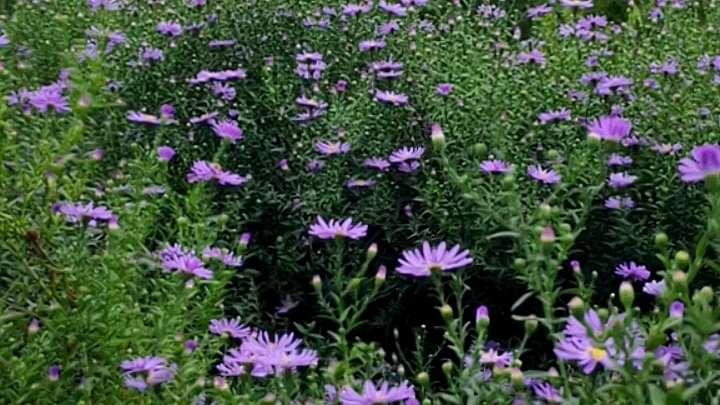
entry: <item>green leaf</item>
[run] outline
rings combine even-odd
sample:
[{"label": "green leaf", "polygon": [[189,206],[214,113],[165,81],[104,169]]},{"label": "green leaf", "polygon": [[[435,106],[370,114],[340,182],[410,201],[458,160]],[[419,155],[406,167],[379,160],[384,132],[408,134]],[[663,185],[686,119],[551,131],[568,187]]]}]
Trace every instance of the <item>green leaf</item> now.
[{"label": "green leaf", "polygon": [[498,238],[511,238],[516,239],[520,237],[519,233],[511,231],[501,231],[486,237],[487,240],[490,240]]},{"label": "green leaf", "polygon": [[534,292],[528,292],[519,298],[511,307],[511,311],[514,311],[528,299],[534,295]]},{"label": "green leaf", "polygon": [[[704,389],[720,375],[720,372],[715,372],[699,383],[694,385],[691,387],[683,391],[682,396],[682,401],[687,401],[693,397],[699,392]],[[683,402],[678,402],[671,404],[667,405],[673,405],[680,404]]]},{"label": "green leaf", "polygon": [[666,405],[666,400],[667,396],[665,392],[659,387],[655,385],[651,384],[647,384],[647,388],[649,393],[650,399],[650,405]]},{"label": "green leaf", "polygon": [[444,400],[450,403],[460,405],[462,404],[461,399],[455,397],[449,394],[443,393],[441,393],[437,395]]}]

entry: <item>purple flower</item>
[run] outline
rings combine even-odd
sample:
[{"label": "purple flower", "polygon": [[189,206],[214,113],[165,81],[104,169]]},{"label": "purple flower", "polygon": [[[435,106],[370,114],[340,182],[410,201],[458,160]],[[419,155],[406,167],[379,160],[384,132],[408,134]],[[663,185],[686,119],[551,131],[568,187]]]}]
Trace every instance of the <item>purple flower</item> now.
[{"label": "purple flower", "polygon": [[58,210],[59,212],[66,216],[68,222],[74,223],[83,219],[98,220],[108,220],[112,217],[112,212],[104,206],[99,206],[95,207],[92,201],[84,205],[80,203],[62,202]]},{"label": "purple flower", "polygon": [[562,6],[567,8],[588,9],[593,8],[593,4],[591,0],[560,0],[561,7]]},{"label": "purple flower", "polygon": [[619,142],[629,135],[632,128],[632,124],[623,118],[610,116],[602,116],[590,122],[587,127],[589,136],[593,137],[597,137],[603,140],[614,142]]},{"label": "purple flower", "polygon": [[558,359],[565,361],[576,361],[583,369],[584,373],[589,374],[599,365],[603,365],[605,368],[612,369],[613,364],[606,348],[601,345],[595,343],[589,339],[573,337],[566,337],[557,343],[554,352]]},{"label": "purple flower", "polygon": [[289,312],[291,310],[298,306],[299,302],[300,301],[295,301],[288,295],[283,299],[282,298],[281,302],[280,306],[276,307],[276,313],[281,314],[285,314]]},{"label": "purple flower", "polygon": [[449,95],[452,91],[453,87],[452,84],[448,83],[443,83],[445,84],[441,84],[436,87],[436,94],[440,95],[441,96],[445,96]]},{"label": "purple flower", "polygon": [[627,197],[611,196],[604,202],[604,206],[609,209],[619,209],[621,208],[630,209],[634,206],[634,202],[631,198]]},{"label": "purple flower", "polygon": [[517,61],[523,64],[535,63],[542,66],[545,62],[545,57],[541,51],[535,49],[529,52],[522,52],[518,53],[517,57]]},{"label": "purple flower", "polygon": [[480,358],[479,360],[480,364],[491,365],[495,368],[499,368],[501,369],[509,366],[513,358],[512,353],[508,352],[501,354],[495,349],[490,349],[486,351],[480,351]]},{"label": "purple flower", "polygon": [[408,96],[390,91],[376,90],[374,98],[378,101],[383,103],[395,105],[395,106],[407,104],[408,102]]},{"label": "purple flower", "polygon": [[364,188],[372,186],[375,182],[371,179],[351,179],[345,184],[349,188]]},{"label": "purple flower", "polygon": [[661,295],[666,289],[666,285],[665,280],[656,281],[652,280],[645,283],[643,287],[643,292],[650,295],[657,296]]},{"label": "purple flower", "polygon": [[412,172],[416,170],[420,167],[420,163],[416,161],[413,161],[409,162],[401,162],[398,167],[399,172],[408,173]]},{"label": "purple flower", "polygon": [[49,367],[48,372],[49,377],[50,381],[57,381],[59,378],[59,374],[60,370],[59,366],[54,365]]},{"label": "purple flower", "polygon": [[545,124],[552,121],[559,120],[569,121],[571,118],[570,111],[564,107],[563,109],[552,111],[543,112],[538,115],[538,118],[542,124]]},{"label": "purple flower", "polygon": [[550,383],[540,383],[532,386],[533,393],[538,397],[542,398],[549,403],[562,403],[564,400],[559,391],[554,388]]},{"label": "purple flower", "polygon": [[607,180],[608,185],[613,188],[623,188],[628,186],[632,184],[637,180],[637,176],[630,175],[626,172],[620,173],[612,173]]},{"label": "purple flower", "polygon": [[[143,393],[148,385],[152,386],[160,384],[173,378],[177,368],[175,364],[167,365],[167,360],[162,357],[145,357],[132,360],[123,361],[119,366],[126,372],[123,374],[125,386],[130,388],[134,388]],[[147,374],[145,378],[132,375],[139,373]]]},{"label": "purple flower", "polygon": [[343,387],[340,391],[340,405],[364,405],[392,403],[406,400],[415,396],[413,387],[406,383],[402,383],[399,387],[389,387],[388,382],[382,382],[378,387],[371,381],[368,380],[363,383],[363,388],[361,392],[355,391],[352,387],[348,386]]},{"label": "purple flower", "polygon": [[505,162],[497,159],[491,160],[485,160],[480,163],[479,168],[481,172],[490,173],[508,173],[512,171],[512,167],[508,166]]},{"label": "purple flower", "polygon": [[58,113],[65,113],[71,111],[69,104],[62,94],[60,89],[56,87],[45,86],[29,94],[29,103],[40,112],[43,113],[47,112],[48,110],[52,110]]},{"label": "purple flower", "polygon": [[231,144],[235,144],[237,140],[243,139],[243,132],[238,126],[236,122],[228,120],[222,120],[220,121],[214,121],[210,122],[211,127],[216,135],[221,138],[229,140]]},{"label": "purple flower", "polygon": [[359,50],[362,51],[376,50],[383,49],[386,45],[384,41],[382,40],[376,40],[372,39],[374,40],[369,40],[361,41],[358,46]]},{"label": "purple flower", "polygon": [[691,157],[687,157],[680,160],[678,168],[683,182],[700,182],[708,176],[720,174],[720,147],[715,144],[705,144],[691,149]]},{"label": "purple flower", "polygon": [[236,319],[221,319],[223,320],[211,319],[209,327],[209,331],[216,335],[228,335],[234,338],[241,339],[250,336],[251,332],[250,328],[242,324]]},{"label": "purple flower", "polygon": [[400,17],[407,15],[407,9],[401,5],[397,4],[388,3],[382,0],[378,3],[378,7],[382,10],[391,14],[395,16]]},{"label": "purple flower", "polygon": [[203,279],[208,280],[212,279],[212,272],[203,266],[202,260],[191,253],[185,253],[177,255],[162,260],[161,265],[165,272],[172,271],[176,271]]},{"label": "purple flower", "polygon": [[672,318],[682,319],[684,314],[684,304],[680,301],[676,301],[678,300],[672,302],[669,308],[669,316]]},{"label": "purple flower", "polygon": [[632,158],[630,157],[620,155],[613,153],[608,159],[606,164],[609,166],[619,166],[628,165],[632,164]]},{"label": "purple flower", "polygon": [[650,273],[646,266],[637,264],[632,261],[627,263],[623,263],[617,266],[614,273],[626,279],[632,279],[636,281],[641,281],[646,280],[650,277]]},{"label": "purple flower", "polygon": [[381,170],[385,170],[391,166],[391,165],[386,159],[382,158],[375,157],[371,157],[364,160],[363,166],[371,168],[375,168]]},{"label": "purple flower", "polygon": [[321,239],[345,238],[354,239],[360,239],[366,236],[367,232],[368,226],[362,223],[352,224],[352,218],[347,218],[341,222],[332,219],[326,222],[322,217],[318,216],[315,223],[310,226],[308,233]]},{"label": "purple flower", "polygon": [[159,117],[152,115],[135,111],[129,111],[127,116],[129,121],[134,122],[151,124],[158,125],[162,124],[162,120]]},{"label": "purple flower", "polygon": [[94,12],[100,9],[104,9],[107,11],[111,11],[118,10],[120,7],[117,0],[88,0],[88,3],[92,12]]},{"label": "purple flower", "polygon": [[168,146],[162,146],[158,147],[157,152],[158,160],[163,161],[168,161],[172,159],[174,157],[175,153],[174,149]]},{"label": "purple flower", "polygon": [[399,265],[396,269],[397,273],[421,277],[425,277],[430,275],[434,272],[445,271],[451,270],[466,266],[472,263],[473,259],[469,257],[469,250],[460,251],[460,245],[456,245],[448,251],[446,242],[442,242],[436,246],[431,246],[429,242],[425,241],[421,249],[416,249],[407,251],[403,251],[402,256],[399,260]]},{"label": "purple flower", "polygon": [[420,147],[404,147],[401,149],[393,152],[390,156],[388,160],[393,163],[399,163],[415,159],[420,159],[424,152],[424,148]]},{"label": "purple flower", "polygon": [[157,24],[157,31],[164,35],[175,36],[179,36],[182,32],[182,27],[179,23],[170,21],[168,22],[162,21]]},{"label": "purple flower", "polygon": [[343,153],[347,153],[352,148],[348,142],[340,142],[324,141],[320,141],[315,144],[316,150],[322,154],[327,155],[334,155]]},{"label": "purple flower", "polygon": [[555,171],[551,169],[547,170],[538,165],[532,165],[527,168],[528,174],[533,178],[545,184],[552,184],[560,182],[563,177]]},{"label": "purple flower", "polygon": [[194,117],[189,119],[189,123],[192,124],[198,124],[204,122],[208,122],[212,120],[219,115],[219,112],[214,111],[216,112],[212,112],[204,114],[198,117]]},{"label": "purple flower", "polygon": [[317,171],[321,170],[324,166],[324,162],[321,160],[316,159],[312,159],[309,163],[308,166],[308,170],[313,171]]}]

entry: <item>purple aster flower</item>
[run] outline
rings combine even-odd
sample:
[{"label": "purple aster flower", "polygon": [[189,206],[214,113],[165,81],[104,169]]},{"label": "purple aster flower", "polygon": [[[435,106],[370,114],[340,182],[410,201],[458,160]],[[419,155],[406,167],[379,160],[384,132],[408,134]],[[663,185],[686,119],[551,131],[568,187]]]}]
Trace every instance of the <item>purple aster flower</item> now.
[{"label": "purple aster flower", "polygon": [[626,172],[619,173],[611,173],[608,179],[607,178],[607,183],[610,187],[615,188],[623,188],[628,186],[632,184],[636,181],[638,177],[631,175]]},{"label": "purple aster flower", "polygon": [[706,144],[695,147],[691,150],[691,157],[687,157],[680,160],[678,168],[683,182],[698,182],[704,180],[706,177],[720,174],[720,147],[715,144]]},{"label": "purple aster flower", "polygon": [[607,166],[616,166],[631,165],[632,163],[632,158],[627,156],[624,156],[614,153],[613,152],[606,162]]},{"label": "purple aster flower", "polygon": [[308,166],[308,170],[313,171],[317,171],[321,170],[324,166],[324,162],[321,160],[316,159],[312,159],[309,163]]},{"label": "purple aster flower", "polygon": [[543,4],[541,5],[536,7],[532,7],[528,9],[526,14],[528,18],[533,19],[538,19],[538,18],[551,12],[552,8],[547,4]]},{"label": "purple aster flower", "polygon": [[118,10],[120,7],[117,0],[88,0],[88,3],[92,12],[94,12],[100,9],[104,9],[107,11],[111,11]]},{"label": "purple aster flower", "polygon": [[137,358],[132,360],[126,360],[121,362],[120,367],[122,369],[126,372],[131,373],[143,372],[165,366],[167,364],[167,360],[165,358],[156,356],[152,356],[148,357]]},{"label": "purple aster flower", "polygon": [[192,164],[191,171],[187,176],[187,180],[190,182],[205,181],[209,181],[215,178],[215,177],[220,171],[217,165],[211,163],[206,161],[197,161]]},{"label": "purple aster flower", "polygon": [[174,149],[168,146],[162,146],[158,147],[157,152],[158,160],[163,161],[168,161],[172,159],[174,157],[175,153]]},{"label": "purple aster flower", "polygon": [[208,280],[212,279],[212,272],[203,266],[202,260],[190,253],[187,253],[179,255],[166,259],[162,260],[161,266],[165,272],[172,271],[176,271],[203,279]]},{"label": "purple aster flower", "polygon": [[382,103],[391,104],[396,106],[400,105],[404,105],[408,103],[408,96],[390,91],[375,90],[374,99]]},{"label": "purple aster flower", "polygon": [[497,159],[491,160],[485,160],[480,163],[479,168],[481,172],[490,173],[508,173],[512,171],[512,167],[508,165],[504,162]]},{"label": "purple aster flower", "polygon": [[107,208],[103,206],[94,206],[94,202],[90,201],[85,205],[78,203],[65,202],[61,203],[58,212],[66,216],[68,222],[74,223],[83,220],[81,219],[98,220],[109,220],[113,213]]},{"label": "purple aster flower", "polygon": [[518,53],[517,57],[517,61],[523,64],[535,63],[542,66],[545,62],[545,57],[543,53],[536,49],[531,50],[533,51],[527,52],[522,52]]},{"label": "purple aster flower", "polygon": [[352,218],[347,218],[341,222],[332,219],[326,222],[322,217],[318,216],[315,223],[310,226],[308,233],[321,239],[346,238],[357,240],[366,237],[368,226],[362,223],[352,224]]},{"label": "purple aster flower", "polygon": [[180,35],[182,32],[182,27],[179,23],[170,21],[162,21],[157,24],[157,31],[163,35],[176,36]]},{"label": "purple aster flower", "polygon": [[212,112],[204,114],[198,117],[196,117],[190,118],[189,123],[192,124],[197,124],[205,122],[209,122],[219,115],[219,112],[214,111],[216,112]]},{"label": "purple aster flower", "polygon": [[629,209],[633,208],[634,204],[633,200],[631,198],[627,197],[612,196],[605,201],[604,206],[609,209],[621,209],[619,208]]},{"label": "purple aster flower", "polygon": [[284,299],[281,300],[280,306],[276,307],[276,313],[281,314],[285,314],[289,312],[291,310],[298,306],[299,302],[294,300],[288,295],[286,295]]},{"label": "purple aster flower", "polygon": [[215,177],[219,185],[223,185],[238,186],[243,184],[247,182],[248,178],[235,173],[220,170]]},{"label": "purple aster flower", "polygon": [[569,121],[571,118],[570,111],[565,108],[561,108],[563,109],[553,111],[549,111],[538,114],[538,118],[541,124],[545,124],[552,121],[559,120]]},{"label": "purple aster flower", "polygon": [[347,142],[340,142],[324,141],[320,141],[315,144],[316,150],[322,154],[327,155],[334,155],[343,153],[347,153],[351,149],[351,145]]},{"label": "purple aster flower", "polygon": [[424,152],[424,147],[402,147],[404,148],[395,151],[391,154],[388,160],[393,163],[399,163],[415,159],[420,159]]},{"label": "purple aster flower", "polygon": [[65,113],[71,111],[70,107],[68,102],[62,94],[59,88],[49,86],[45,86],[29,94],[29,103],[40,112],[43,113],[47,112],[48,110],[52,110],[58,113]]},{"label": "purple aster flower", "polygon": [[554,352],[558,359],[565,361],[575,361],[582,367],[585,374],[591,374],[598,365],[602,365],[609,370],[614,367],[606,348],[599,345],[588,339],[572,337],[567,337],[557,343]]},{"label": "purple aster flower", "polygon": [[491,365],[495,368],[504,368],[510,365],[513,358],[513,354],[509,352],[501,353],[494,349],[490,349],[486,351],[480,351],[480,358],[479,360],[480,364]]},{"label": "purple aster flower", "polygon": [[567,8],[584,9],[590,9],[594,6],[591,0],[560,0],[561,7],[562,6]]},{"label": "purple aster flower", "polygon": [[538,397],[544,400],[549,403],[561,403],[565,400],[556,389],[549,383],[540,383],[532,386],[533,393]]},{"label": "purple aster flower", "polygon": [[646,280],[650,277],[650,272],[645,265],[639,265],[632,261],[627,263],[623,263],[617,266],[614,273],[626,279],[631,279],[637,281],[641,281]]},{"label": "purple aster flower", "polygon": [[366,51],[383,49],[386,45],[384,41],[382,40],[377,40],[373,39],[371,40],[367,40],[359,42],[358,49],[361,51]]},{"label": "purple aster flower", "polygon": [[211,319],[209,327],[209,331],[216,335],[225,335],[225,334],[234,338],[241,339],[251,335],[251,330],[248,326],[243,325],[236,319],[221,319],[223,320]]},{"label": "purple aster flower", "polygon": [[165,191],[165,187],[161,186],[150,186],[142,189],[142,194],[147,195],[157,195],[164,194],[166,190]]},{"label": "purple aster flower", "polygon": [[372,186],[375,182],[371,179],[352,179],[347,182],[346,186],[349,188],[364,188]]},{"label": "purple aster flower", "polygon": [[661,295],[665,291],[666,287],[665,280],[656,281],[652,280],[645,283],[643,287],[643,292],[650,295],[657,296]]},{"label": "purple aster flower", "polygon": [[397,17],[402,17],[407,15],[407,9],[399,4],[394,4],[386,2],[382,0],[377,4],[380,9]]},{"label": "purple aster flower", "polygon": [[672,302],[669,308],[669,316],[672,318],[682,319],[684,314],[684,304],[680,301],[676,301],[678,300]]},{"label": "purple aster flower", "polygon": [[416,170],[420,167],[420,163],[416,161],[413,161],[409,162],[401,162],[398,167],[399,172],[408,173],[412,172]]},{"label": "purple aster flower", "polygon": [[554,170],[550,169],[548,170],[544,169],[539,165],[532,165],[527,167],[527,171],[528,175],[534,179],[539,181],[545,184],[554,184],[560,182],[563,177]]},{"label": "purple aster flower", "polygon": [[[160,384],[173,378],[177,368],[175,364],[167,365],[167,360],[162,357],[145,357],[132,360],[123,361],[119,366],[126,372],[123,374],[125,385],[130,388],[134,388],[143,393],[148,385],[152,386]],[[132,375],[139,373],[147,374],[145,378]]]},{"label": "purple aster flower", "polygon": [[414,389],[409,384],[403,383],[397,387],[389,387],[388,382],[382,382],[378,387],[371,381],[368,380],[363,383],[363,389],[359,392],[355,391],[352,387],[348,386],[343,387],[340,391],[340,405],[364,405],[390,403],[406,400],[415,396]]},{"label": "purple aster flower", "polygon": [[403,251],[402,256],[399,260],[399,265],[396,269],[397,273],[421,277],[429,276],[433,272],[446,271],[455,269],[466,266],[472,263],[473,259],[469,257],[469,250],[460,251],[460,245],[456,245],[448,251],[446,242],[442,242],[436,246],[431,246],[429,242],[425,241],[421,249]]},{"label": "purple aster flower", "polygon": [[587,126],[589,136],[599,138],[603,140],[614,142],[619,142],[629,135],[632,128],[632,124],[623,118],[610,116],[602,116],[597,119],[591,121]]},{"label": "purple aster flower", "polygon": [[129,111],[127,116],[129,121],[133,122],[153,124],[154,125],[158,125],[162,124],[162,120],[159,117],[152,115],[135,111]]},{"label": "purple aster flower", "polygon": [[49,367],[48,372],[49,380],[52,381],[57,381],[59,378],[60,369],[59,366],[54,365]]},{"label": "purple aster flower", "polygon": [[216,135],[221,138],[229,140],[231,144],[235,144],[238,140],[243,139],[243,131],[239,127],[236,122],[228,120],[222,120],[220,121],[214,121],[210,122],[211,127]]},{"label": "purple aster flower", "polygon": [[436,94],[440,95],[441,96],[445,96],[449,95],[452,91],[453,87],[452,84],[448,83],[443,83],[445,84],[441,84],[436,87]]},{"label": "purple aster flower", "polygon": [[679,143],[672,144],[666,143],[656,143],[652,145],[651,144],[650,149],[660,154],[668,155],[672,155],[676,152],[682,149],[682,145]]},{"label": "purple aster flower", "polygon": [[381,170],[385,170],[391,166],[391,165],[386,159],[382,158],[375,157],[371,157],[364,160],[363,166],[371,168],[375,168]]}]

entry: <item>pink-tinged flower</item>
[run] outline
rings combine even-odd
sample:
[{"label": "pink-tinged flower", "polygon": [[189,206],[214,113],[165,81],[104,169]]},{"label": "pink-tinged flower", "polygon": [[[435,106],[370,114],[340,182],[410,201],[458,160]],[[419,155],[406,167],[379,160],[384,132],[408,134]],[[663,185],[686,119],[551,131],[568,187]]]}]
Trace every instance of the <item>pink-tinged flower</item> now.
[{"label": "pink-tinged flower", "polygon": [[629,121],[619,117],[609,116],[602,116],[590,122],[587,126],[589,136],[599,138],[603,140],[614,142],[620,142],[629,135],[632,128],[632,124]]},{"label": "pink-tinged flower", "polygon": [[444,83],[439,85],[436,87],[436,94],[440,95],[441,96],[445,96],[449,95],[452,91],[453,87],[452,84],[448,83]]},{"label": "pink-tinged flower", "polygon": [[555,171],[551,169],[547,170],[538,165],[532,165],[527,168],[528,174],[534,179],[539,181],[545,184],[552,184],[560,182],[563,177]]},{"label": "pink-tinged flower", "polygon": [[380,102],[397,106],[400,105],[404,105],[408,103],[408,96],[390,91],[377,90],[376,89],[374,99]]},{"label": "pink-tinged flower", "polygon": [[112,215],[112,211],[103,206],[95,206],[92,201],[86,204],[78,203],[62,202],[57,210],[67,218],[68,222],[74,223],[84,219],[95,220],[109,220]]},{"label": "pink-tinged flower", "polygon": [[490,349],[486,351],[480,351],[480,356],[479,363],[487,365],[491,365],[495,368],[503,368],[509,366],[513,358],[512,353],[508,352],[501,354],[495,349]]},{"label": "pink-tinged flower", "polygon": [[168,161],[172,159],[174,157],[175,153],[174,149],[168,146],[160,146],[157,151],[158,160],[163,161]]},{"label": "pink-tinged flower", "polygon": [[705,144],[691,149],[691,157],[687,157],[680,160],[678,168],[683,182],[698,182],[703,180],[708,176],[720,174],[720,147],[715,144]]},{"label": "pink-tinged flower", "polygon": [[430,275],[434,272],[446,271],[455,269],[466,266],[472,263],[473,259],[469,257],[469,250],[460,251],[460,245],[456,245],[448,251],[446,242],[442,242],[436,246],[432,246],[425,240],[421,249],[416,249],[407,251],[403,251],[402,256],[399,260],[399,265],[396,269],[397,273],[421,277],[425,277]]},{"label": "pink-tinged flower", "polygon": [[627,263],[623,263],[617,266],[614,273],[626,279],[631,279],[637,281],[643,281],[648,279],[650,275],[650,272],[645,265],[639,265],[632,261]]},{"label": "pink-tinged flower", "polygon": [[237,140],[243,139],[243,131],[239,127],[236,122],[228,120],[222,120],[220,121],[214,121],[210,122],[211,127],[216,135],[221,138],[229,140],[231,144],[235,144]]},{"label": "pink-tinged flower", "polygon": [[508,173],[512,171],[512,167],[509,166],[504,162],[495,158],[494,160],[486,160],[480,163],[479,168],[481,172],[490,173]]},{"label": "pink-tinged flower", "polygon": [[344,386],[340,391],[340,405],[361,405],[384,404],[388,404],[406,400],[415,396],[413,387],[406,383],[402,383],[399,387],[389,387],[388,382],[382,382],[378,387],[371,381],[368,380],[363,383],[363,389],[359,393],[349,386]]},{"label": "pink-tinged flower", "polygon": [[346,186],[349,188],[364,188],[372,186],[375,182],[371,179],[352,179],[347,182]]},{"label": "pink-tinged flower", "polygon": [[391,166],[391,164],[385,159],[376,157],[366,158],[363,164],[363,166],[371,168],[375,168],[381,170],[385,170]]},{"label": "pink-tinged flower", "polygon": [[161,266],[165,272],[171,271],[175,271],[183,273],[203,279],[208,280],[212,279],[212,272],[203,266],[202,260],[190,253],[178,255],[161,261]]},{"label": "pink-tinged flower", "polygon": [[682,144],[678,143],[673,144],[665,143],[656,143],[652,145],[651,144],[650,149],[660,154],[668,155],[672,155],[683,148]]},{"label": "pink-tinged flower", "polygon": [[326,222],[322,217],[318,216],[315,223],[310,226],[308,233],[321,239],[345,238],[354,239],[360,239],[366,236],[367,232],[368,226],[362,223],[352,224],[352,218],[347,218],[341,222],[332,219]]},{"label": "pink-tinged flower", "polygon": [[59,366],[54,365],[49,367],[48,372],[49,380],[52,381],[57,381],[59,378],[60,369]]},{"label": "pink-tinged flower", "polygon": [[162,124],[162,120],[159,117],[152,115],[135,111],[129,111],[127,116],[129,121],[134,122],[151,124],[158,125]]},{"label": "pink-tinged flower", "polygon": [[541,124],[545,124],[552,121],[560,120],[569,121],[571,118],[570,111],[564,107],[563,109],[552,111],[543,112],[538,115],[538,120],[539,118]]},{"label": "pink-tinged flower", "polygon": [[615,188],[623,188],[628,186],[634,183],[638,178],[637,176],[633,176],[626,172],[620,173],[611,173],[608,179],[607,178],[607,183],[610,187]]},{"label": "pink-tinged flower", "polygon": [[564,7],[568,8],[585,9],[589,9],[593,7],[593,4],[591,0],[560,0],[560,4]]},{"label": "pink-tinged flower", "polygon": [[642,291],[649,295],[658,296],[662,294],[666,289],[666,285],[665,280],[656,281],[652,280],[653,281],[646,282],[643,287]]},{"label": "pink-tinged flower", "polygon": [[327,155],[333,155],[350,152],[351,146],[348,142],[318,141],[315,145],[316,150],[322,154]]},{"label": "pink-tinged flower", "polygon": [[632,158],[628,156],[624,156],[613,153],[608,159],[606,163],[608,167],[609,166],[616,166],[631,165],[632,163]]},{"label": "pink-tinged flower", "polygon": [[248,326],[243,325],[236,319],[224,319],[220,320],[214,319],[210,321],[209,330],[212,333],[216,335],[222,335],[226,334],[234,338],[241,339],[251,335],[251,330]]},{"label": "pink-tinged flower", "polygon": [[424,152],[424,148],[420,147],[403,147],[403,148],[393,152],[389,157],[389,161],[393,163],[399,163],[415,159],[420,159]]}]

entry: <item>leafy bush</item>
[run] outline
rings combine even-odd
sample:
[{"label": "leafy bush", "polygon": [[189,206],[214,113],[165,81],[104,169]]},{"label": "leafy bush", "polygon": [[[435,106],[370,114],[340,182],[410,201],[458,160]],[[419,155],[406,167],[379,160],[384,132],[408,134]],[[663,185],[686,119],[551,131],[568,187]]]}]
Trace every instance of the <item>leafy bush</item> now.
[{"label": "leafy bush", "polygon": [[[355,4],[256,2],[72,0],[17,3],[0,30],[1,126],[0,209],[2,404],[118,403],[338,403],[342,404],[419,403],[716,403],[718,342],[715,251],[720,217],[720,150],[716,145],[719,110],[712,105],[720,78],[713,4],[632,4],[622,26],[590,12],[590,2],[568,0],[531,7],[414,0]],[[528,36],[518,27],[532,21]]]}]

